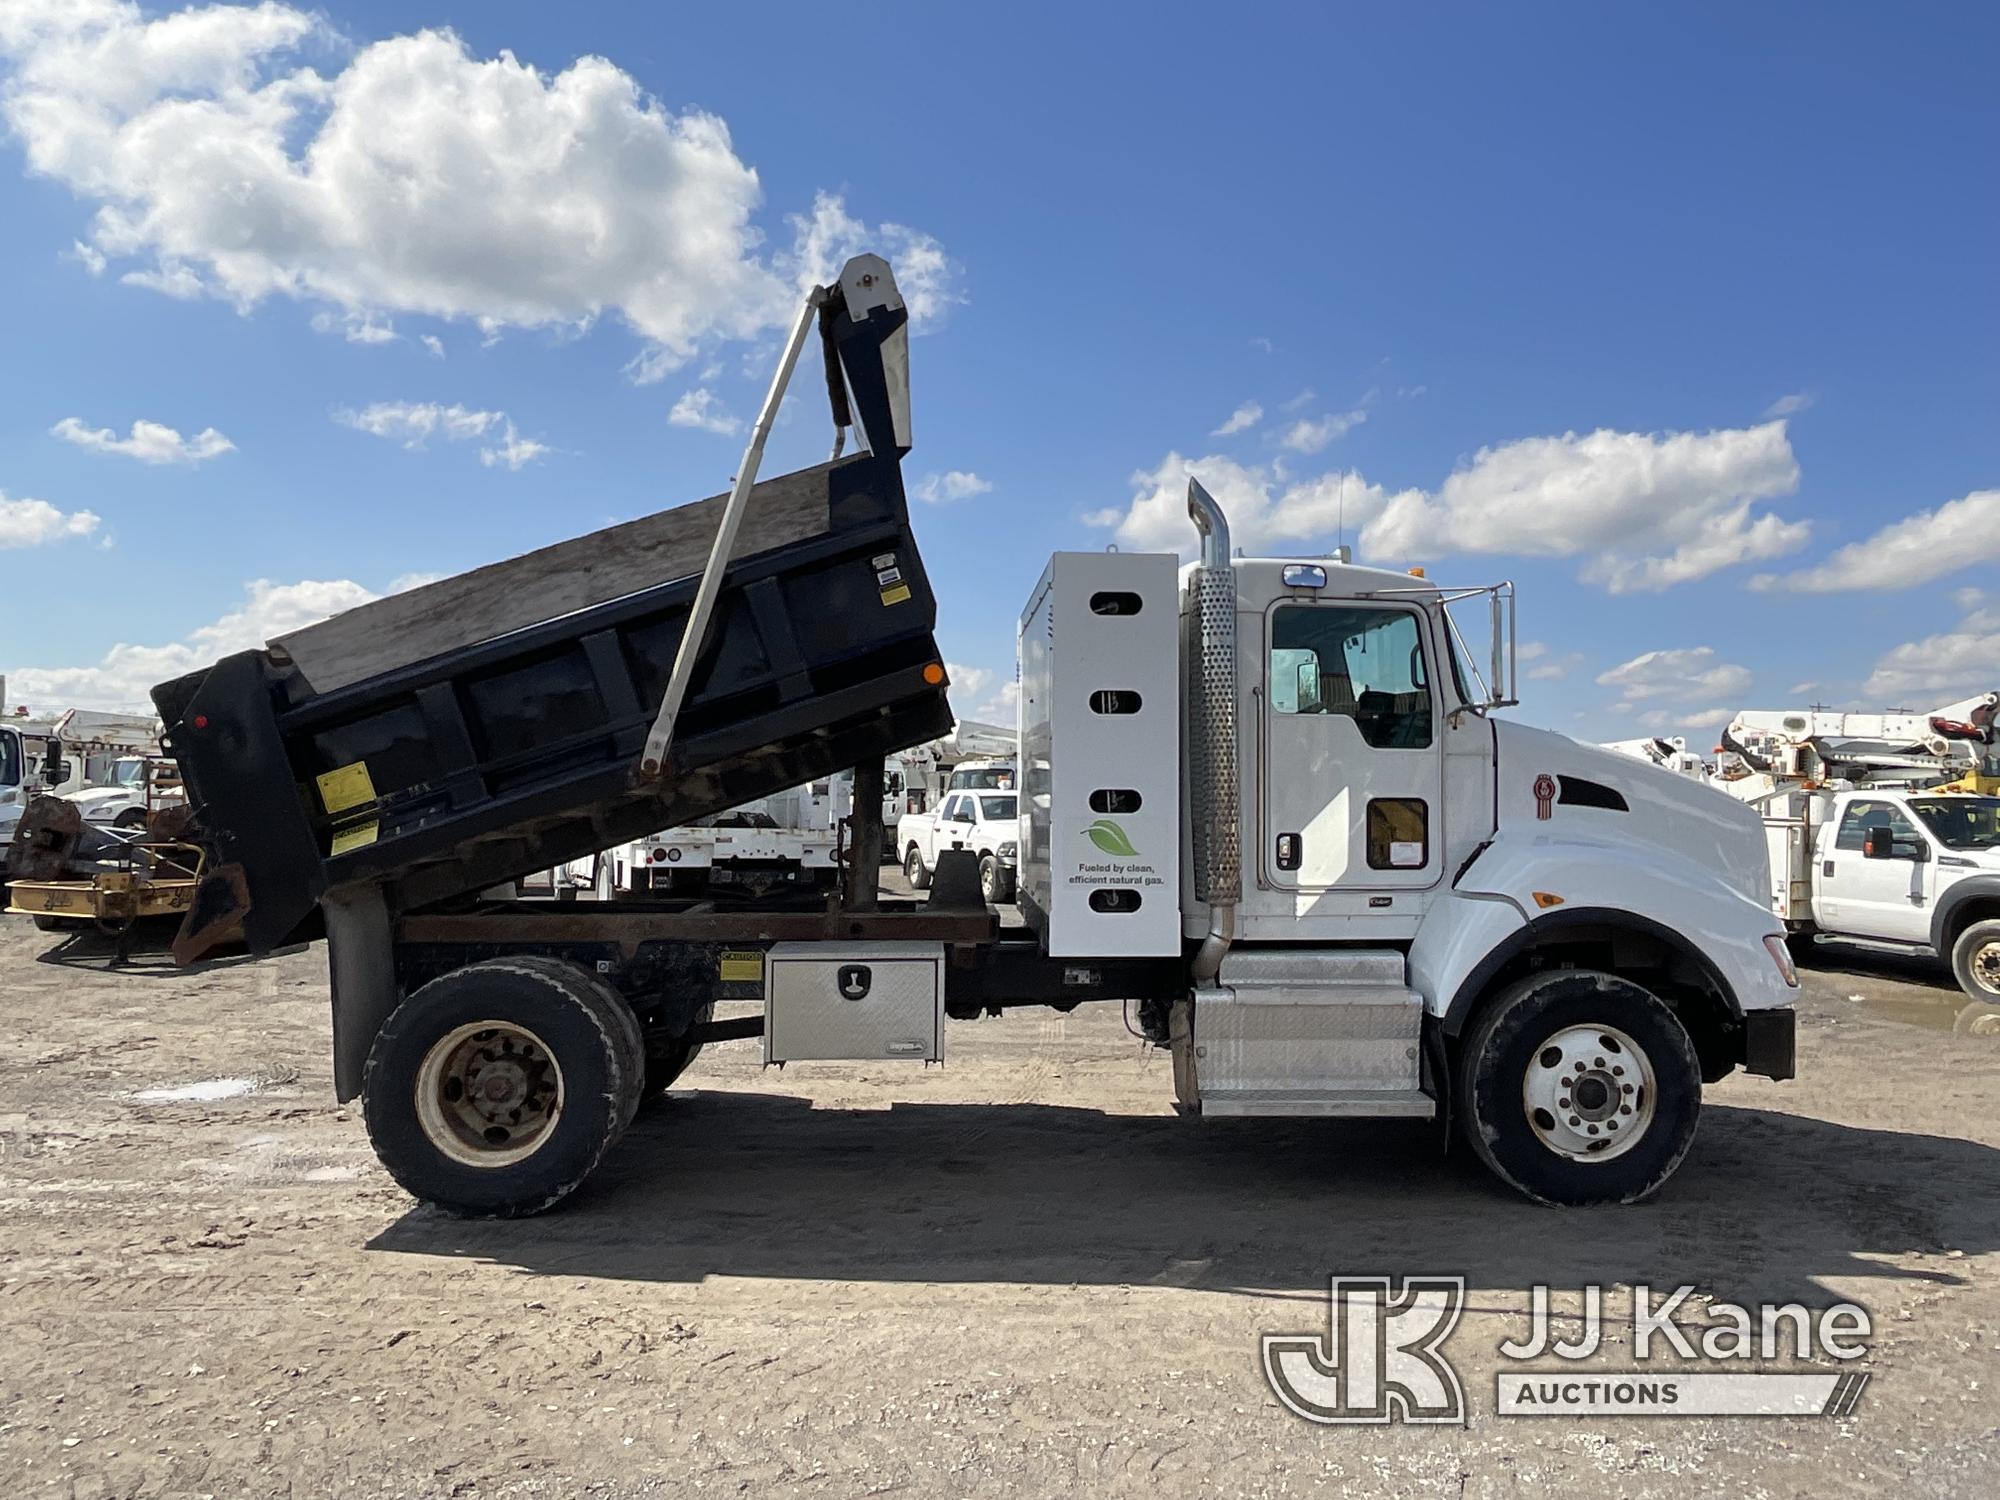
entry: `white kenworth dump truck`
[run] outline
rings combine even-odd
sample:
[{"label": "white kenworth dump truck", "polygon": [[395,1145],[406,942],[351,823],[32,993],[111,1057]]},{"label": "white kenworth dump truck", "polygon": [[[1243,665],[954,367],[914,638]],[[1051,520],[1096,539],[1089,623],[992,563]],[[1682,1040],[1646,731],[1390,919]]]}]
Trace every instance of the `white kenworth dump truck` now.
[{"label": "white kenworth dump truck", "polygon": [[[588,1176],[642,1106],[708,1043],[760,1037],[765,1061],[942,1062],[945,1023],[1028,1005],[1129,1004],[1146,1038],[1171,1053],[1176,1103],[1195,1129],[1234,1116],[1400,1116],[1437,1122],[1516,1189],[1550,1205],[1631,1202],[1665,1183],[1694,1139],[1704,1084],[1735,1069],[1791,1077],[1796,977],[1766,895],[1763,829],[1747,806],[1650,766],[1490,716],[1511,684],[1511,589],[1467,591],[1494,611],[1493,687],[1478,689],[1446,608],[1455,595],[1411,576],[1313,559],[1235,559],[1222,510],[1190,482],[1201,561],[1122,553],[1057,554],[1030,595],[1019,638],[1020,927],[1000,925],[966,849],[941,852],[922,901],[878,895],[884,758],[951,729],[932,593],[909,521],[899,466],[911,443],[906,315],[886,263],[865,255],[812,295],[793,330],[731,492],[360,608],[154,690],[210,848],[205,880],[174,949],[187,962],[228,938],[259,952],[324,934],[330,948],[336,1094],[358,1096],[377,1154],[410,1192],[456,1213],[510,1216],[551,1207]],[[511,878],[851,766],[855,821],[838,900],[730,908],[671,899],[541,904],[495,895]],[[816,318],[837,434],[833,462],[756,484],[764,440]],[[837,456],[851,425],[867,451]]]}]

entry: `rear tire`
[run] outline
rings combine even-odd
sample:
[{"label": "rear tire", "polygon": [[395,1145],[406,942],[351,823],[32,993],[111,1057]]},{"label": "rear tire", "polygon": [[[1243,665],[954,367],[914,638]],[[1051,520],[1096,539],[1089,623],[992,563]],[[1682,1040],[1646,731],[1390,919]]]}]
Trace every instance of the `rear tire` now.
[{"label": "rear tire", "polygon": [[114,829],[122,831],[143,831],[147,825],[147,814],[143,809],[133,808],[118,815],[113,824]]},{"label": "rear tire", "polygon": [[1951,961],[1954,976],[1961,989],[1972,999],[1989,1003],[2000,1002],[2000,920],[1989,920],[1971,923],[1952,944]]},{"label": "rear tire", "polygon": [[453,971],[420,988],[396,1008],[374,1041],[363,1079],[363,1112],[372,1145],[389,1174],[412,1195],[459,1216],[520,1217],[545,1211],[576,1189],[630,1122],[642,1095],[644,1047],[629,1005],[593,974],[549,958],[496,958]]},{"label": "rear tire", "polygon": [[1457,1069],[1457,1110],[1469,1145],[1495,1175],[1538,1202],[1562,1207],[1633,1202],[1651,1195],[1672,1175],[1692,1143],[1701,1110],[1701,1069],[1692,1041],[1674,1012],[1656,996],[1629,980],[1602,972],[1564,969],[1531,976],[1503,989],[1483,1006],[1462,1038]]},{"label": "rear tire", "polygon": [[925,865],[919,847],[912,843],[907,853],[904,868],[905,877],[913,890],[921,891],[927,889],[931,883],[931,873]]}]

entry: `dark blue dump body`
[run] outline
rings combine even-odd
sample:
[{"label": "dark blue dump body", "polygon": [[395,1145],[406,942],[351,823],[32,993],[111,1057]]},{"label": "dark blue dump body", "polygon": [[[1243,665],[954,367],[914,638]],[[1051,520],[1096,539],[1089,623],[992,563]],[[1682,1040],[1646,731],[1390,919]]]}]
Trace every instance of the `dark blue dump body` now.
[{"label": "dark blue dump body", "polygon": [[729,571],[663,777],[639,777],[640,752],[672,667],[699,578],[687,576],[322,693],[278,653],[247,652],[153,691],[211,853],[213,870],[176,948],[186,954],[236,920],[257,953],[313,933],[319,899],[338,887],[379,884],[396,912],[447,905],[489,887],[948,733],[951,722],[934,635],[936,606],[910,527],[897,458],[863,454],[822,468],[829,530],[737,560]]}]

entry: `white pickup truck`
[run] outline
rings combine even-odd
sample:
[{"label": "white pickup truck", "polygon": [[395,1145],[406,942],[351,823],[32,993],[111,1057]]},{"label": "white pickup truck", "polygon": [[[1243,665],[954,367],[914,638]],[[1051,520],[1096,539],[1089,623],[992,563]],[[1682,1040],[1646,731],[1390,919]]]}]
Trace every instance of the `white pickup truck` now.
[{"label": "white pickup truck", "polygon": [[2000,797],[1878,788],[1838,791],[1821,788],[1780,790],[1763,800],[1776,912],[1794,933],[1948,959],[1957,982],[1975,1001],[2000,1004]]},{"label": "white pickup truck", "polygon": [[[990,904],[1005,904],[1014,898],[1017,876],[1019,824],[1018,796],[1013,790],[960,790],[947,792],[934,812],[905,814],[897,823],[897,847],[902,851],[905,874],[914,889],[928,888],[940,851],[966,849],[978,855],[981,896]],[[1008,767],[1007,780],[1012,782],[1012,770]]]}]

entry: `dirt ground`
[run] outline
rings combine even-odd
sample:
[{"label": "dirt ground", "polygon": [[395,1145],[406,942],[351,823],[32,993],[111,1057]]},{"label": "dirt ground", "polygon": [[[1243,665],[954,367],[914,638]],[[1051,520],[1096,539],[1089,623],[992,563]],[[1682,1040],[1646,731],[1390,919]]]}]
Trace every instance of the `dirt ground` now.
[{"label": "dirt ground", "polygon": [[[1421,1123],[1192,1122],[1171,1115],[1167,1058],[1130,1037],[1111,1006],[953,1025],[946,1065],[760,1067],[754,1042],[710,1049],[669,1102],[644,1115],[567,1208],[528,1223],[459,1223],[411,1204],[374,1164],[357,1113],[331,1101],[324,950],[177,973],[155,957],[110,973],[104,948],[1,918],[0,936],[0,1483],[18,1495],[901,1495],[1215,1494],[1992,1496],[2000,1440],[2000,1038],[1954,1037],[1955,992],[1921,966],[1821,958],[1806,978],[1796,1083],[1735,1077],[1713,1088],[1693,1153],[1661,1197],[1639,1208],[1564,1213],[1519,1201]],[[1528,1287],[1696,1285],[1722,1300],[1859,1301],[1874,1313],[1869,1385],[1851,1418],[1533,1420],[1494,1415],[1498,1342],[1525,1332]],[[1462,1274],[1470,1307],[1447,1347],[1470,1398],[1466,1427],[1313,1427],[1282,1410],[1259,1374],[1259,1334],[1324,1329],[1331,1274]],[[1628,1343],[1598,1364],[1631,1368]]]}]

